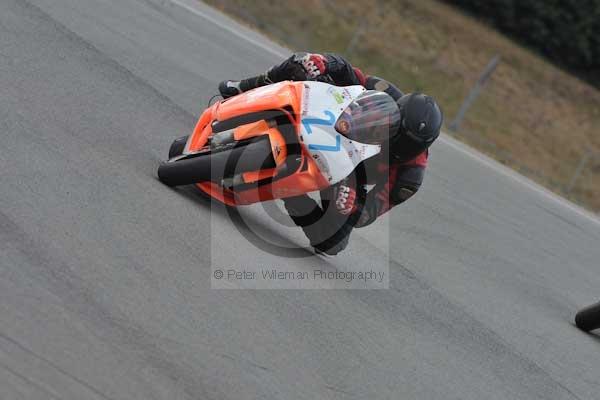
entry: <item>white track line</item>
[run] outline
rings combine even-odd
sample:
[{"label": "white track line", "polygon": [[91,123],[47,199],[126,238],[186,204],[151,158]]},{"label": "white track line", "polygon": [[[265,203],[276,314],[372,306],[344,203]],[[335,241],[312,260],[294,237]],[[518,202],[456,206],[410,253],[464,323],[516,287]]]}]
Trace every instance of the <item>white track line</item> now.
[{"label": "white track line", "polygon": [[[477,161],[487,166],[501,174],[518,182],[544,197],[549,199],[566,208],[578,215],[595,223],[600,225],[600,219],[594,214],[571,202],[565,198],[561,197],[513,170],[486,156],[472,148],[460,142],[446,134],[440,138],[442,142],[467,155]],[[172,3],[212,23],[238,37],[274,55],[283,59],[289,56],[293,52],[290,50],[286,53],[276,50],[270,45],[248,36],[248,34],[240,29],[234,26],[222,24],[218,24],[214,17],[201,10],[198,0],[191,0],[193,3],[183,0],[168,0]]]},{"label": "white track line", "polygon": [[168,0],[172,3],[210,22],[244,40],[274,55],[283,59],[287,58],[293,52],[290,50],[286,53],[278,51],[270,45],[248,36],[247,33],[235,27],[228,25],[218,24],[214,17],[199,9],[199,0],[194,0],[190,5],[188,1],[176,0]]},{"label": "white track line", "polygon": [[516,181],[522,185],[527,187],[546,198],[547,198],[570,210],[578,215],[595,223],[600,225],[600,220],[597,215],[552,192],[546,188],[493,159],[481,153],[447,134],[440,137],[440,139],[444,143],[463,153],[503,175]]}]

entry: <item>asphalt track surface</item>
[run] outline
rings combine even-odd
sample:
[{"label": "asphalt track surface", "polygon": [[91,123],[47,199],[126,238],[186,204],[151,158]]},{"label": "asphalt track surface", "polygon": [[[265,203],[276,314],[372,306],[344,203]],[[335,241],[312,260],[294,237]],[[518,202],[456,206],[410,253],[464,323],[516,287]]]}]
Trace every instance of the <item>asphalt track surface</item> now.
[{"label": "asphalt track surface", "polygon": [[[285,51],[210,9],[190,1],[172,0],[1,0],[0,15],[0,399],[600,399],[600,336],[581,334],[571,323],[576,310],[600,297],[600,226],[597,220],[447,138],[434,145],[428,176],[418,197],[393,211],[387,222],[392,239],[380,225],[356,231],[349,249],[338,258],[280,258],[252,247],[225,213],[213,210],[190,190],[172,190],[157,182],[154,172],[173,138],[189,132],[220,79],[251,75],[278,61]],[[390,290],[210,290],[211,259],[291,265],[299,270],[309,265],[349,270],[386,259],[382,249],[390,251]],[[245,212],[258,224],[293,243],[306,244],[300,233],[272,222],[254,207]]]}]

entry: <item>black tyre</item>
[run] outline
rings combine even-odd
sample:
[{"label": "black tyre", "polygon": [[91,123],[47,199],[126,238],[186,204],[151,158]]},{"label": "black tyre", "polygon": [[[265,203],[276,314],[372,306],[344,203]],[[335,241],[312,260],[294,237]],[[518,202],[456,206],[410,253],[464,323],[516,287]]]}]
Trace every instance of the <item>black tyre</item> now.
[{"label": "black tyre", "polygon": [[265,168],[274,168],[275,164],[268,136],[263,136],[244,142],[240,142],[230,149],[223,151],[193,155],[175,161],[165,162],[158,167],[158,178],[165,184],[169,186],[176,186],[192,184],[205,181],[221,182],[224,177],[229,177],[240,173],[259,170]]},{"label": "black tyre", "polygon": [[585,308],[581,310],[577,313],[575,318],[575,322],[578,328],[586,332],[588,332],[600,328],[600,302]]},{"label": "black tyre", "polygon": [[182,154],[186,144],[189,135],[185,136],[183,136],[173,141],[169,149],[169,159],[178,156]]}]

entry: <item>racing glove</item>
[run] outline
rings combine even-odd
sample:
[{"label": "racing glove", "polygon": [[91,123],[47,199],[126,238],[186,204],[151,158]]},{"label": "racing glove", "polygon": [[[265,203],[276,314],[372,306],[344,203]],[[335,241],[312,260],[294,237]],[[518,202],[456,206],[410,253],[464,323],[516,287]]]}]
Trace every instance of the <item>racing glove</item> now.
[{"label": "racing glove", "polygon": [[313,80],[317,80],[321,77],[327,74],[327,64],[328,62],[326,57],[318,54],[308,53],[296,53],[278,65],[269,69],[266,74],[272,82],[278,82],[288,80],[298,81]]},{"label": "racing glove", "polygon": [[318,78],[327,74],[327,59],[323,56],[319,54],[301,53],[295,55],[295,61],[299,63],[303,68],[305,73],[308,80],[314,80]]},{"label": "racing glove", "polygon": [[319,80],[326,77],[328,60],[325,56],[319,54],[309,53],[296,53],[280,64],[272,67],[265,73],[260,75],[239,81],[228,80],[224,81],[219,84],[219,92],[224,99],[230,98],[243,92],[276,82],[288,80],[296,81],[315,80]]}]

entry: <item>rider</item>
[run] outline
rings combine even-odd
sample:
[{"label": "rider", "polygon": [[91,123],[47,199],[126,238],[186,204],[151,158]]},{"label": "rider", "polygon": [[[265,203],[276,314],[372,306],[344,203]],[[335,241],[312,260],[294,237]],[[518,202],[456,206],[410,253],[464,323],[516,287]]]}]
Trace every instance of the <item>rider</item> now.
[{"label": "rider", "polygon": [[[428,148],[439,135],[443,118],[440,108],[432,97],[419,93],[403,94],[397,87],[383,79],[365,74],[342,57],[335,54],[296,53],[279,65],[273,66],[263,74],[239,81],[222,81],[218,88],[224,99],[258,87],[286,80],[302,81],[307,80],[318,80],[339,86],[360,85],[369,90],[383,91],[396,100],[402,115],[397,134],[384,145],[384,150],[377,156],[364,162],[367,176],[378,177],[366,183],[376,185],[367,193],[365,186],[357,187],[356,179],[348,178],[321,192],[321,206],[307,194],[283,199],[286,209],[296,225],[300,226],[317,252],[335,255],[347,246],[350,233],[354,227],[362,227],[370,224],[379,216],[413,196],[421,186],[428,157]],[[358,197],[365,199],[362,205],[357,201]]]}]

